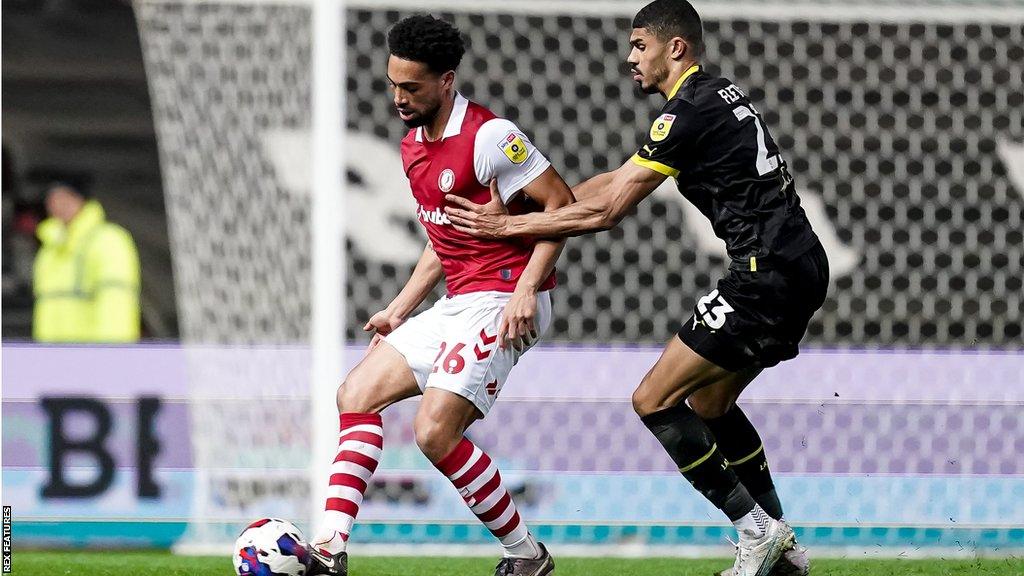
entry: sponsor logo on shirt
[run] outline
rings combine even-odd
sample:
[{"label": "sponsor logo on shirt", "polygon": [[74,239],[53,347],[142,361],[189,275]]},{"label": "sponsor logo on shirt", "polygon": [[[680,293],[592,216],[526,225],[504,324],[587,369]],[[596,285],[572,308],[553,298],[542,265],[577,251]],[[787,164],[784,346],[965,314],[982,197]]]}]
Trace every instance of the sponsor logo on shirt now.
[{"label": "sponsor logo on shirt", "polygon": [[421,205],[418,208],[417,213],[419,220],[424,223],[429,223],[437,225],[450,225],[451,221],[440,207],[429,211]]},{"label": "sponsor logo on shirt", "polygon": [[658,142],[664,140],[668,135],[676,116],[672,114],[662,114],[653,124],[650,131],[650,137],[652,141]]},{"label": "sponsor logo on shirt", "polygon": [[498,146],[513,164],[521,164],[527,159],[528,153],[527,147],[522,139],[517,133],[510,131]]}]

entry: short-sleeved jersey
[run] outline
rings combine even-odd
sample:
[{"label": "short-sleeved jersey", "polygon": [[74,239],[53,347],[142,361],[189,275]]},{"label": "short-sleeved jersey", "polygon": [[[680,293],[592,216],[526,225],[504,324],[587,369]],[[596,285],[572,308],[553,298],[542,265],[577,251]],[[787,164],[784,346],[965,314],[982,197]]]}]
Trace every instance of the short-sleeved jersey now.
[{"label": "short-sleeved jersey", "polygon": [[746,95],[729,80],[713,76],[694,66],[687,70],[676,84],[641,148],[632,158],[633,162],[674,178],[681,193],[711,221],[715,234],[725,241],[729,255],[736,259],[755,257],[793,260],[814,245],[817,239],[802,208],[791,177],[776,145],[762,119]]},{"label": "short-sleeved jersey", "polygon": [[[476,203],[487,203],[490,199],[489,182],[494,177],[510,213],[519,214],[540,209],[539,205],[518,192],[550,167],[550,162],[532,144],[523,132],[511,122],[497,117],[487,109],[457,94],[449,120],[441,138],[435,141],[426,140],[421,127],[411,130],[401,143],[401,154],[405,171],[418,204],[417,216],[441,262],[446,278],[448,295],[485,291],[512,292],[533,251],[535,240],[518,238],[503,240],[479,239],[454,229],[444,210],[446,194],[458,195]],[[555,275],[553,271],[539,289],[547,291],[555,286]]]}]

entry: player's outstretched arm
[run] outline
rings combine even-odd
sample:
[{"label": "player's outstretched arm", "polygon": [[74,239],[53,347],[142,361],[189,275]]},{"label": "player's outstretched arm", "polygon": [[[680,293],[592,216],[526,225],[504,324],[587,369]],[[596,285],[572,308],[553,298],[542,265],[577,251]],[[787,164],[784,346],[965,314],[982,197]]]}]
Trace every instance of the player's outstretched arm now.
[{"label": "player's outstretched arm", "polygon": [[364,326],[364,331],[371,331],[375,333],[370,345],[371,349],[379,342],[381,337],[385,336],[402,324],[409,315],[418,307],[434,288],[443,276],[443,271],[441,263],[430,242],[428,242],[412,274],[401,291],[385,310],[380,311],[373,315]]},{"label": "player's outstretched arm", "polygon": [[[565,240],[540,240],[535,245],[531,257],[519,279],[512,297],[505,307],[499,332],[499,345],[504,348],[509,343],[518,350],[522,349],[538,336],[534,322],[536,313],[536,296],[539,288],[551,273],[564,245]],[[548,167],[543,173],[524,187],[523,192],[532,199],[543,206],[545,211],[552,211],[573,203],[572,191],[553,167]],[[497,188],[497,182],[493,179],[490,184],[492,197],[500,202],[500,194]]]},{"label": "player's outstretched arm", "polygon": [[616,171],[611,171],[598,174],[578,184],[572,188],[572,193],[577,201],[587,200],[600,193],[611,181],[614,177]]},{"label": "player's outstretched arm", "polygon": [[665,180],[666,175],[628,160],[623,166],[611,173],[611,178],[603,178],[592,185],[596,190],[587,191],[586,198],[556,210],[513,216],[495,211],[491,204],[477,205],[465,199],[448,195],[447,199],[453,205],[445,209],[456,228],[478,237],[499,238],[519,236],[557,237],[574,236],[612,228],[635,206],[658,187]]}]

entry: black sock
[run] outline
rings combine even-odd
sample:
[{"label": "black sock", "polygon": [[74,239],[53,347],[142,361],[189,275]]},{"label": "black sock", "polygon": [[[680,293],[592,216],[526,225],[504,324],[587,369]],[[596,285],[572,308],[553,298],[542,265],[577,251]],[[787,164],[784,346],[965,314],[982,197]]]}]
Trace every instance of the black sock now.
[{"label": "black sock", "polygon": [[744,516],[754,508],[755,502],[716,446],[712,433],[700,418],[684,403],[641,417],[644,423],[659,440],[686,479],[711,502],[734,521]]},{"label": "black sock", "polygon": [[757,431],[741,409],[735,405],[720,418],[708,419],[704,421],[712,433],[730,467],[758,504],[773,518],[777,520],[782,519],[783,511],[773,483],[762,441]]}]

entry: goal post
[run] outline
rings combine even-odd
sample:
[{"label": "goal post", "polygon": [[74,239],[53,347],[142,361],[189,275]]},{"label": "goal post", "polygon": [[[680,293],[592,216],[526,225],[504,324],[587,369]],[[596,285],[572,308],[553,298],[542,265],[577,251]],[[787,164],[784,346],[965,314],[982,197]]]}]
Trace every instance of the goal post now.
[{"label": "goal post", "polygon": [[310,529],[315,530],[323,513],[331,460],[336,451],[338,415],[335,400],[335,391],[342,378],[345,282],[345,214],[343,170],[343,129],[345,125],[344,87],[345,69],[344,62],[345,0],[313,0],[313,142],[313,263],[312,373],[310,408],[312,429],[311,495]]},{"label": "goal post", "polygon": [[336,447],[337,411],[333,401],[344,363],[345,281],[344,125],[345,7],[344,0],[245,1],[139,0],[135,2],[159,143],[183,341],[186,350],[192,411],[190,424],[195,477],[189,530],[182,547],[223,546],[249,515],[278,514],[312,527],[322,512],[330,459]]}]

